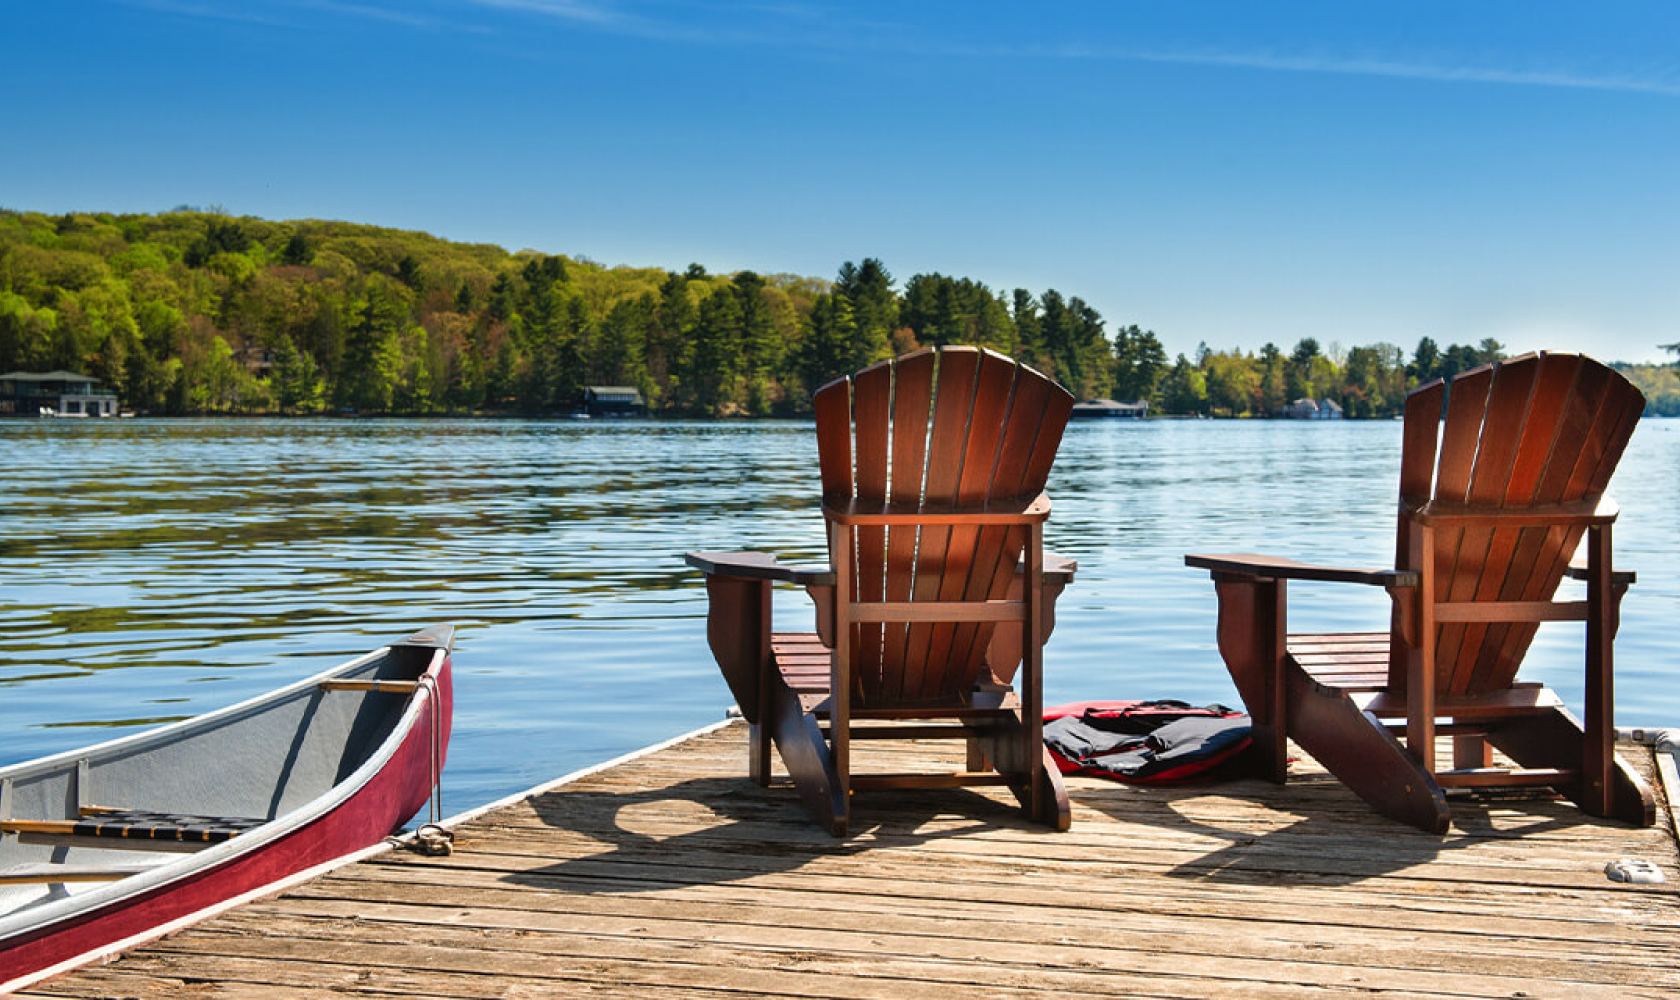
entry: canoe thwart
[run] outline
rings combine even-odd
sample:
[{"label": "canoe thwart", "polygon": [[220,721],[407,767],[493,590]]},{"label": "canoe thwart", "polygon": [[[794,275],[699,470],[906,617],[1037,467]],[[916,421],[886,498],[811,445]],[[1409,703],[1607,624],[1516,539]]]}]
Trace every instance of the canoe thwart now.
[{"label": "canoe thwart", "polygon": [[0,868],[0,885],[60,884],[113,881],[144,872],[155,865],[134,864],[86,865],[47,862],[41,863],[23,864]]},{"label": "canoe thwart", "polygon": [[318,686],[321,691],[351,691],[410,694],[419,689],[420,683],[416,681],[392,680],[335,680],[322,680]]},{"label": "canoe thwart", "polygon": [[50,834],[131,840],[155,840],[206,843],[219,843],[230,839],[242,832],[270,822],[265,818],[213,817],[135,810],[113,811],[99,811],[79,819],[51,820],[16,819],[0,821],[0,832],[23,834]]}]

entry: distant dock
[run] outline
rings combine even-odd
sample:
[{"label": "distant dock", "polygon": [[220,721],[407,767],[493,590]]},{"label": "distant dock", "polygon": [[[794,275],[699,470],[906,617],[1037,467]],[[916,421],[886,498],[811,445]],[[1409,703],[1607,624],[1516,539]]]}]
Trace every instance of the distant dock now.
[{"label": "distant dock", "polygon": [[[114,962],[49,981],[25,995],[46,997],[565,996],[892,998],[977,995],[1045,1000],[1071,996],[1247,998],[1410,997],[1650,998],[1680,995],[1680,861],[1669,800],[1650,830],[1592,819],[1558,800],[1489,801],[1456,807],[1453,832],[1440,839],[1380,818],[1305,758],[1286,788],[1254,781],[1172,789],[1142,789],[1072,778],[1073,830],[1061,835],[1024,823],[1007,792],[967,790],[859,795],[850,839],[837,842],[808,821],[785,781],[763,791],[747,781],[745,735],[739,723],[714,727],[462,818],[453,856],[438,859],[389,850],[143,946]],[[918,771],[962,752],[959,744],[869,742],[853,750],[860,770]],[[1603,875],[1605,861],[1630,855],[1658,863],[1669,880],[1661,885],[1612,884]],[[1650,748],[1623,744],[1618,750],[1651,780],[1657,768]]]}]

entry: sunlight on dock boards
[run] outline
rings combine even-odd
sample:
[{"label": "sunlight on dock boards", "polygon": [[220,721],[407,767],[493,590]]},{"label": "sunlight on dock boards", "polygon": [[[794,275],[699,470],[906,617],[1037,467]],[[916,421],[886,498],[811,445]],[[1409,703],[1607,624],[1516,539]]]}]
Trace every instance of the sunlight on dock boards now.
[{"label": "sunlight on dock boards", "polygon": [[[760,790],[746,778],[745,731],[740,723],[706,733],[471,820],[458,830],[454,856],[430,859],[399,852],[363,862],[142,947],[111,964],[61,976],[24,995],[62,997],[266,996],[410,994],[447,997],[552,996],[772,996],[905,998],[931,995],[1189,997],[1651,997],[1680,995],[1680,863],[1668,809],[1650,830],[1590,819],[1568,804],[1544,799],[1471,802],[1455,807],[1453,832],[1441,839],[1380,818],[1305,759],[1285,788],[1253,781],[1175,789],[1142,789],[1072,778],[1073,829],[1061,835],[1024,822],[1006,789],[858,793],[851,838],[838,842],[809,822],[785,780]],[[854,749],[859,772],[921,770],[961,761],[960,744],[869,743]],[[1604,878],[1605,861],[1630,856],[1656,861],[1668,878],[1662,885],[1621,885]],[[1652,778],[1651,750],[1623,745],[1619,751]]]}]

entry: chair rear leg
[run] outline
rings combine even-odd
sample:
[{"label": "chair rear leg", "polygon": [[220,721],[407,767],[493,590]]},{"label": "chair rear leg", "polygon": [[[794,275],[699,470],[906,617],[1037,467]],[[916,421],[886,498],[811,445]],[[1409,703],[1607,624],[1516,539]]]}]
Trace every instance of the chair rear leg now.
[{"label": "chair rear leg", "polygon": [[[1522,767],[1581,769],[1586,735],[1580,723],[1564,708],[1552,708],[1543,712],[1502,722],[1490,735],[1493,745]],[[1612,752],[1610,807],[1607,816],[1640,826],[1649,826],[1655,822],[1655,805],[1652,791],[1627,763]],[[1590,814],[1599,815],[1594,808],[1598,798],[1584,794],[1581,782],[1557,790]]]},{"label": "chair rear leg", "polygon": [[[990,762],[991,768],[1010,779],[1009,786],[1030,819],[1060,831],[1068,830],[1071,822],[1071,809],[1064,782],[1049,753],[1040,742],[1033,754],[1024,749],[1031,735],[1018,710],[1000,713],[970,739],[971,755],[977,745],[982,757]],[[1037,785],[1037,808],[1035,813],[1033,790]]]},{"label": "chair rear leg", "polygon": [[1458,769],[1478,769],[1492,766],[1491,747],[1486,736],[1479,734],[1465,734],[1453,736],[1453,768]]},{"label": "chair rear leg", "polygon": [[1302,748],[1344,784],[1383,815],[1431,833],[1444,834],[1450,826],[1450,813],[1442,789],[1407,750],[1373,718],[1362,711],[1346,694],[1319,686],[1291,663],[1285,669],[1289,697],[1288,714],[1291,735]]},{"label": "chair rear leg", "polygon": [[1071,807],[1063,776],[1047,748],[1043,748],[1041,766],[1038,771],[1040,815],[1036,819],[1058,832],[1065,832],[1071,827]]},{"label": "chair rear leg", "polygon": [[749,772],[753,781],[761,787],[768,787],[771,780],[771,762],[770,758],[772,743],[769,726],[762,721],[757,723],[751,723],[749,729]]}]

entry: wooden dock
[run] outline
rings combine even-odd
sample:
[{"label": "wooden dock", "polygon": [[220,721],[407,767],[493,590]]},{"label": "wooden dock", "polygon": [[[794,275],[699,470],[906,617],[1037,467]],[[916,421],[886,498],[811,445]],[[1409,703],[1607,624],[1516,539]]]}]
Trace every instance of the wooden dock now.
[{"label": "wooden dock", "polygon": [[[1251,781],[1196,788],[1146,791],[1089,779],[1072,780],[1073,830],[1060,835],[1023,822],[1003,792],[964,790],[859,795],[853,837],[837,842],[807,822],[785,782],[763,791],[745,779],[745,735],[739,724],[715,729],[495,809],[458,827],[456,854],[434,859],[394,850],[145,945],[112,963],[44,982],[28,995],[45,997],[560,996],[903,998],[934,996],[1057,997],[1672,997],[1680,995],[1680,862],[1667,800],[1652,830],[1592,820],[1556,800],[1497,801],[1456,807],[1453,832],[1440,839],[1382,819],[1305,760],[1287,788]],[[959,752],[952,744],[867,744],[854,750],[859,770],[917,770]],[[1637,887],[1606,881],[1604,862],[1627,855],[1660,863],[1669,882]],[[1620,750],[1651,777],[1652,751],[1625,745]]]}]

